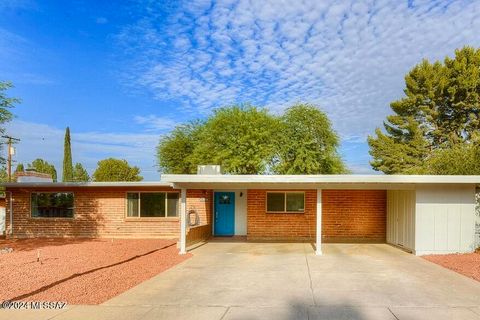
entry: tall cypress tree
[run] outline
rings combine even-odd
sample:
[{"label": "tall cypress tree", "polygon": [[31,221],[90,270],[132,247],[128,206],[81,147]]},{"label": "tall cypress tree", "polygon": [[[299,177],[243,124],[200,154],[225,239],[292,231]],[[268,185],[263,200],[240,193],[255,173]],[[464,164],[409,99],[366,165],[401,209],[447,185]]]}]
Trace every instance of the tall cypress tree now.
[{"label": "tall cypress tree", "polygon": [[70,131],[68,126],[65,131],[64,148],[63,170],[62,181],[65,182],[69,182],[73,181],[73,168],[71,150],[71,146]]}]

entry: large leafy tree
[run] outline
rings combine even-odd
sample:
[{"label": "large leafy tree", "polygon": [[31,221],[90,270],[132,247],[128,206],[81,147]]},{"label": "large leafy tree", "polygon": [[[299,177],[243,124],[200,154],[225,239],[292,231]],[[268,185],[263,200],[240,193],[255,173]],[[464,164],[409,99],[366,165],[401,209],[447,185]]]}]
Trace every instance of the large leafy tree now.
[{"label": "large leafy tree", "polygon": [[[4,124],[12,120],[13,116],[12,112],[10,111],[16,104],[20,102],[20,100],[16,98],[9,97],[5,92],[14,86],[9,82],[0,81],[0,134],[3,134],[5,131]],[[5,160],[3,157],[0,157],[0,162],[4,164]]]},{"label": "large leafy tree", "polygon": [[385,132],[377,129],[375,137],[369,137],[370,152],[373,157],[371,164],[373,168],[389,174],[396,173],[407,173],[423,166],[436,151],[452,148],[458,144],[464,143],[469,144],[478,141],[480,126],[480,49],[465,47],[456,51],[453,59],[448,57],[442,62],[429,63],[426,59],[413,68],[405,77],[405,97],[390,104],[394,114],[389,116],[384,124]]},{"label": "large leafy tree", "polygon": [[29,169],[33,169],[36,171],[40,173],[44,173],[52,175],[51,176],[53,181],[56,182],[57,180],[57,172],[55,166],[42,159],[38,158],[31,163],[27,165]]},{"label": "large leafy tree", "polygon": [[159,165],[162,173],[195,173],[198,164],[218,164],[222,165],[224,172],[233,174],[290,173],[339,173],[345,171],[344,165],[337,153],[338,139],[331,126],[325,114],[312,105],[298,105],[288,109],[283,117],[271,114],[265,109],[249,105],[223,107],[217,110],[203,122],[198,121],[178,126],[169,134],[161,138],[157,151]]},{"label": "large leafy tree", "polygon": [[202,130],[200,129],[198,143],[192,154],[193,161],[197,164],[221,164],[223,169],[226,173],[237,174],[254,174],[266,172],[275,148],[275,138],[279,132],[277,119],[269,114],[265,109],[260,109],[253,106],[248,105],[244,106],[234,106],[217,109],[211,117],[207,119]]},{"label": "large leafy tree", "polygon": [[88,182],[90,179],[89,175],[87,171],[82,165],[81,163],[76,163],[73,169],[73,173],[72,180],[74,182]]},{"label": "large leafy tree", "polygon": [[332,127],[327,115],[318,108],[313,105],[307,104],[297,104],[287,109],[281,119],[281,127],[277,147],[277,156],[274,171],[280,174],[323,174],[344,173],[347,171],[337,151],[339,143],[339,139]]},{"label": "large leafy tree", "polygon": [[170,134],[161,138],[157,148],[158,163],[161,170],[170,173],[184,174],[189,173],[195,173],[197,168],[193,153],[195,148],[198,144],[199,135],[200,131],[203,127],[203,123],[199,121],[195,121],[177,126]]},{"label": "large leafy tree", "polygon": [[70,131],[69,127],[67,127],[65,132],[64,141],[64,149],[63,168],[62,181],[65,182],[69,182],[73,181],[73,165],[72,161],[71,144]]},{"label": "large leafy tree", "polygon": [[480,175],[480,144],[469,144],[461,143],[449,148],[436,150],[424,164],[420,166],[412,168],[405,173],[420,174],[447,175]]},{"label": "large leafy tree", "polygon": [[130,166],[126,160],[116,159],[112,158],[108,158],[98,162],[98,166],[93,175],[93,180],[98,182],[121,181],[140,181],[144,179],[140,174],[140,169],[135,166]]},{"label": "large leafy tree", "polygon": [[0,182],[8,182],[9,178],[8,180],[8,175],[7,171],[5,167],[0,167]]}]

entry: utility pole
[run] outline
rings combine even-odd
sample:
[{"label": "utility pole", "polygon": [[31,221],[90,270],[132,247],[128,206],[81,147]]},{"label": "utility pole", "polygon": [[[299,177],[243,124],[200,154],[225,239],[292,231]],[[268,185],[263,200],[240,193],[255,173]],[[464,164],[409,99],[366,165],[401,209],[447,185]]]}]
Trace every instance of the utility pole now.
[{"label": "utility pole", "polygon": [[19,142],[21,140],[7,135],[3,135],[2,137],[8,139],[8,151],[7,168],[8,178],[8,182],[11,182],[12,174],[11,175],[12,167],[12,155],[14,154],[14,150],[12,145],[14,141],[15,142]]}]

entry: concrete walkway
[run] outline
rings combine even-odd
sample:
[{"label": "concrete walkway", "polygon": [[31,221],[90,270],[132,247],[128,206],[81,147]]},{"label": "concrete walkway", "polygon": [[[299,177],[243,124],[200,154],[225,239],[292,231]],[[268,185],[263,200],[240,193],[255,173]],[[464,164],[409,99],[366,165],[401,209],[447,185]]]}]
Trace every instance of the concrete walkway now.
[{"label": "concrete walkway", "polygon": [[0,311],[0,319],[12,319],[16,317],[24,319],[180,319],[394,319],[480,319],[480,283],[451,271],[387,245],[347,244],[329,244],[322,247],[325,255],[316,257],[310,244],[246,243],[212,242],[193,250],[194,257],[179,265],[98,306],[74,306],[62,311],[34,311],[20,312]]}]

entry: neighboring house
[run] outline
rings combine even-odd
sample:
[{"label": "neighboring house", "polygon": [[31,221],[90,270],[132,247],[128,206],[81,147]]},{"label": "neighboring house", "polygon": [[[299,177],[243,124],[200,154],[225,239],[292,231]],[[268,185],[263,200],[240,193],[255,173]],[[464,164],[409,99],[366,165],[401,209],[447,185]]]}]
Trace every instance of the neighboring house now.
[{"label": "neighboring house", "polygon": [[15,178],[17,182],[53,182],[52,176],[50,174],[42,173],[41,173],[29,168],[24,171],[18,172],[15,173]]},{"label": "neighboring house", "polygon": [[185,253],[187,245],[216,236],[242,236],[247,240],[314,241],[317,254],[321,254],[321,242],[385,242],[401,247],[418,255],[460,252],[472,252],[475,248],[475,204],[476,190],[480,185],[480,176],[346,175],[241,175],[199,174],[195,175],[163,175],[158,182],[59,183],[39,182],[6,183],[7,199],[7,233],[12,237],[56,237],[179,238],[180,252]]},{"label": "neighboring house", "polygon": [[[17,182],[53,182],[51,175],[37,172],[33,169],[28,169],[24,173],[23,171],[19,172],[15,172],[14,177]],[[0,236],[4,236],[6,228],[6,205],[5,192],[0,191]]]}]

